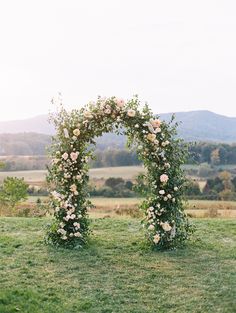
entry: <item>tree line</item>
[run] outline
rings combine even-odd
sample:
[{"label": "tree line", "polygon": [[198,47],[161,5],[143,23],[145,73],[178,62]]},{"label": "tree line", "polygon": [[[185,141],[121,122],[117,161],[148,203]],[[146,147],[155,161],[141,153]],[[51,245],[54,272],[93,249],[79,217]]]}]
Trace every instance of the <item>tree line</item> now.
[{"label": "tree line", "polygon": [[214,165],[236,164],[236,144],[227,144],[207,143],[202,142],[190,145],[189,149],[190,155],[188,163],[206,163]]},{"label": "tree line", "polygon": [[[197,143],[189,146],[189,155],[188,164],[199,164],[220,165],[225,165],[236,164],[236,144],[226,144],[204,143]],[[105,149],[95,149],[95,159],[90,161],[90,166],[93,168],[101,167],[124,166],[140,165],[141,163],[135,151],[131,151],[124,148],[111,148],[109,147]],[[46,169],[46,167],[49,163],[49,159],[44,155],[21,156],[21,155],[2,156],[0,160],[4,163],[4,168],[1,170],[8,171],[31,170],[39,170]]]},{"label": "tree line", "polygon": [[188,184],[188,188],[186,190],[186,196],[191,199],[195,199],[218,200],[230,200],[235,201],[236,199],[236,176],[233,177],[231,173],[227,171],[220,171],[217,176],[210,178],[208,178],[204,187],[201,191],[198,182],[191,180],[190,180]]}]

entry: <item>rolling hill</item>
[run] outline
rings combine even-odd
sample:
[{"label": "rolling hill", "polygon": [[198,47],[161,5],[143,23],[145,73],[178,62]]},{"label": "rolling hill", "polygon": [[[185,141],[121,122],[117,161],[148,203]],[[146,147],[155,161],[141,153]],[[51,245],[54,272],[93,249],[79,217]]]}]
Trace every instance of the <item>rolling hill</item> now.
[{"label": "rolling hill", "polygon": [[[33,155],[44,154],[45,149],[45,145],[50,144],[50,138],[54,131],[53,126],[48,123],[48,115],[41,115],[35,117],[23,120],[9,121],[0,122],[0,155],[11,154],[23,155],[21,154]],[[232,143],[236,143],[236,118],[219,115],[209,111],[192,111],[188,112],[179,112],[175,113],[176,121],[180,123],[178,131],[180,137],[184,138],[187,141],[200,141],[209,142]],[[102,149],[106,149],[110,147],[115,148],[120,148],[124,147],[126,141],[124,136],[118,136],[112,133],[108,133],[97,139],[97,148]],[[169,121],[173,113],[160,114],[160,118],[164,120]]]},{"label": "rolling hill", "polygon": [[[226,143],[231,143],[236,142],[236,117],[228,117],[221,115],[208,111],[201,111],[179,112],[175,113],[176,120],[182,124],[179,127],[179,135],[187,141],[206,141]],[[160,115],[163,120],[170,120],[173,113],[169,113]]]}]

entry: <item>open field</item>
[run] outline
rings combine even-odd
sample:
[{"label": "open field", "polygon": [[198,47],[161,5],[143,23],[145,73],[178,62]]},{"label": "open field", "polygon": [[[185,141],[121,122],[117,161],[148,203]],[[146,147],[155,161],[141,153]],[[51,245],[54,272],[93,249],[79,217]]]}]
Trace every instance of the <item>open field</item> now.
[{"label": "open field", "polygon": [[0,172],[0,183],[5,177],[9,176],[10,177],[24,178],[24,179],[27,183],[44,182],[45,180],[47,171],[43,170],[36,170],[34,171],[19,171],[13,172],[15,171],[9,172]]},{"label": "open field", "polygon": [[[95,206],[96,207],[89,210],[90,217],[115,217],[125,215],[123,216],[142,217],[142,212],[138,208],[139,203],[142,201],[142,198],[112,198],[94,197],[90,199]],[[189,216],[199,218],[217,218],[236,218],[236,201],[218,201],[196,200],[190,200],[186,203],[186,207],[185,211]],[[26,202],[21,204],[16,208],[14,212],[7,210],[9,209],[0,208],[0,216],[44,216],[49,214],[48,207],[47,205],[41,209],[36,206],[36,201],[39,197],[41,201],[45,201],[49,198],[45,196],[36,197],[31,195]]]},{"label": "open field", "polygon": [[[209,217],[236,218],[236,201],[218,201],[196,200],[189,200],[186,204],[186,208],[185,212],[193,217],[202,218]],[[142,200],[142,198],[98,198],[91,198],[92,203],[97,207],[91,210],[90,214],[96,217],[103,216],[109,214],[109,216],[119,215],[126,214],[131,214],[133,209],[134,215],[139,213],[137,208],[139,204]]]},{"label": "open field", "polygon": [[[92,179],[105,179],[109,177],[121,177],[125,179],[131,179],[135,177],[139,173],[145,170],[143,166],[119,166],[117,167],[92,168],[89,172]],[[31,171],[10,171],[8,172],[0,171],[0,182],[4,177],[9,176],[20,177],[24,177],[26,181],[31,182],[40,181],[44,181],[47,171],[45,170],[33,170]],[[214,167],[217,169],[227,170],[230,171],[236,169],[236,164],[230,165],[221,165]],[[197,170],[199,167],[199,165],[187,164],[182,167],[187,170]],[[198,177],[192,176],[194,177],[199,179]]]},{"label": "open field", "polygon": [[197,227],[196,239],[184,249],[164,252],[154,252],[145,246],[144,235],[139,220],[127,218],[117,218],[93,219],[91,226],[93,233],[88,247],[82,250],[63,250],[45,246],[43,242],[43,227],[50,221],[45,218],[0,218],[1,269],[0,312],[5,313],[21,312],[28,313],[76,312],[83,313],[156,313],[203,313],[207,312],[232,313],[236,312],[236,302],[235,298],[236,288],[236,220],[193,220]]},{"label": "open field", "polygon": [[[111,177],[121,177],[125,179],[131,179],[135,177],[138,173],[144,171],[144,168],[140,166],[125,166],[123,167],[116,167],[98,168],[90,169],[89,173],[92,180],[93,179],[100,179],[104,178],[105,179]],[[47,171],[43,170],[36,170],[34,171],[27,171],[5,172],[0,172],[0,181],[2,181],[6,176],[15,177],[21,178],[22,176],[24,178],[26,182],[30,183],[39,182],[44,182],[45,180],[46,175]]]}]

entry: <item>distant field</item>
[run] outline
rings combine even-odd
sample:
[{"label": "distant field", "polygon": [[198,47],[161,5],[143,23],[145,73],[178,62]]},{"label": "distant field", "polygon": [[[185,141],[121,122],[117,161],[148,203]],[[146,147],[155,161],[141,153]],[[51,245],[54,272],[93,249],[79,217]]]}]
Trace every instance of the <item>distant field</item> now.
[{"label": "distant field", "polygon": [[109,177],[121,177],[125,179],[130,179],[134,178],[137,174],[144,171],[144,168],[141,166],[124,166],[122,167],[113,167],[101,168],[97,168],[91,169],[89,173],[90,173],[91,178],[105,178],[105,179]]},{"label": "distant field", "polygon": [[45,180],[46,175],[47,171],[43,170],[36,170],[34,171],[27,171],[5,172],[0,172],[0,181],[2,181],[6,176],[13,177],[24,178],[26,182],[30,183],[39,182],[44,182]]},{"label": "distant field", "polygon": [[[140,211],[138,210],[138,206],[143,199],[141,198],[112,198],[94,197],[90,199],[95,206],[95,208],[91,209],[89,212],[92,217],[102,217],[107,215],[111,216],[122,215],[140,215]],[[201,218],[210,217],[214,218],[217,217],[232,218],[236,218],[236,201],[219,201],[197,200],[189,200],[186,205],[185,212],[193,217]],[[36,202],[38,197],[33,197],[29,197],[27,201],[29,205]],[[48,198],[44,196],[40,196],[39,198],[43,201]]]},{"label": "distant field", "polygon": [[[138,173],[144,171],[144,168],[140,166],[125,166],[123,167],[116,167],[98,168],[90,169],[89,173],[91,178],[94,179],[99,179],[103,178],[105,179],[109,177],[121,177],[125,179],[131,179],[135,177]],[[33,171],[27,171],[5,172],[0,172],[0,181],[1,181],[7,176],[14,177],[18,177],[18,178],[22,177],[26,180],[25,181],[30,183],[41,182],[45,181],[45,179],[47,171],[43,170],[37,170]]]}]

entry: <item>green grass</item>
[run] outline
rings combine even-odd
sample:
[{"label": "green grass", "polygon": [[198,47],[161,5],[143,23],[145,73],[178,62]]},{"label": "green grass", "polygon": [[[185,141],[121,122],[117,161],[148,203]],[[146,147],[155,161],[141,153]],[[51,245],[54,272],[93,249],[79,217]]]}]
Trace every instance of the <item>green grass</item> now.
[{"label": "green grass", "polygon": [[45,246],[43,242],[43,228],[50,220],[33,218],[0,218],[1,233],[0,242],[1,247],[0,308],[1,313],[17,312],[32,313],[72,313],[76,312],[93,313],[157,313],[167,312],[192,313],[218,312],[231,313],[236,312],[236,277],[235,273],[236,263],[236,220],[196,220],[197,227],[196,240],[182,250],[163,252],[150,251],[144,244],[143,231],[138,220],[134,219],[94,219],[91,226],[93,233],[88,247],[81,250],[58,250]]}]

